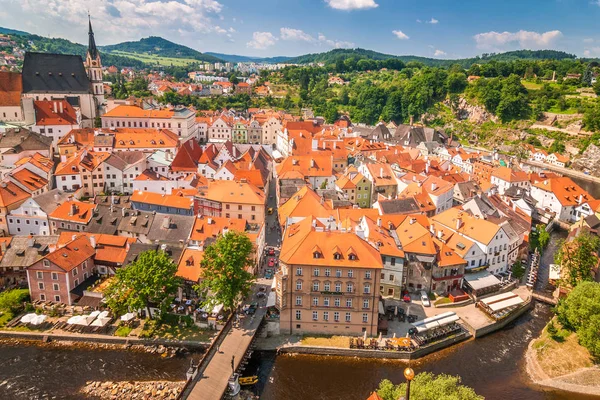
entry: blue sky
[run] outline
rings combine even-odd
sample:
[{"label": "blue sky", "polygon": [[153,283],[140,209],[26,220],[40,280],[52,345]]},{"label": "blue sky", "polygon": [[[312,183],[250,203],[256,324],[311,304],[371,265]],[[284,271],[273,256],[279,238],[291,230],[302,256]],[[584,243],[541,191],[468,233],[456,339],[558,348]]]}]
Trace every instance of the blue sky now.
[{"label": "blue sky", "polygon": [[338,47],[359,47],[391,54],[449,58],[469,57],[486,52],[499,52],[523,48],[532,49],[559,49],[582,56],[600,57],[600,33],[597,28],[600,17],[600,0],[525,0],[481,1],[465,0],[453,2],[446,0],[229,0],[0,0],[0,26],[22,30],[46,36],[62,37],[81,43],[87,42],[87,11],[91,12],[98,45],[111,44],[156,35],[203,51],[259,56],[294,55],[326,51]]}]

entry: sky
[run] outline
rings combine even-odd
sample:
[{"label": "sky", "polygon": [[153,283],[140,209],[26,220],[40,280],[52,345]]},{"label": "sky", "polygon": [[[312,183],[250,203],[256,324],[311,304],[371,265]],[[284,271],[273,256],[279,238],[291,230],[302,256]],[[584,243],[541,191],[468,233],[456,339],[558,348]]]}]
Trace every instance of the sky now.
[{"label": "sky", "polygon": [[0,26],[51,37],[62,37],[78,43],[87,43],[87,14],[91,14],[97,45],[106,45],[156,35],[200,51],[255,56],[291,56],[328,51],[334,48],[363,48],[396,55],[414,55],[438,58],[465,58],[485,53],[524,49],[553,49],[566,51],[582,57],[600,57],[600,32],[597,28],[600,20],[600,0],[426,0],[116,0],[0,0]]}]

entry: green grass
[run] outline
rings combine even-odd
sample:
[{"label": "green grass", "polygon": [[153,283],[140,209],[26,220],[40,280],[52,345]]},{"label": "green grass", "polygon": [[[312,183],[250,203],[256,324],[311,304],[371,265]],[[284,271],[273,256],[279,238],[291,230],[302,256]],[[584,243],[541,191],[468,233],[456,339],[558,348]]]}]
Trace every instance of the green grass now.
[{"label": "green grass", "polygon": [[577,113],[577,109],[575,108],[568,108],[564,110],[559,110],[561,109],[557,106],[554,106],[550,108],[549,107],[548,112],[558,114],[575,114]]},{"label": "green grass", "polygon": [[530,90],[538,90],[542,88],[544,86],[541,84],[524,80],[521,80],[522,85],[527,89]]},{"label": "green grass", "polygon": [[124,337],[130,336],[129,335],[132,330],[132,328],[128,326],[121,326],[116,330],[115,335],[115,336]]},{"label": "green grass", "polygon": [[5,313],[0,314],[0,327],[3,327],[14,318],[13,314],[10,312],[3,312]]},{"label": "green grass", "polygon": [[115,50],[110,53],[112,54],[119,55],[128,57],[136,59],[146,63],[153,64],[159,64],[164,66],[168,66],[172,65],[177,66],[185,66],[189,64],[196,63],[202,63],[202,61],[197,60],[189,58],[183,58],[165,57],[154,55],[142,53],[136,53],[120,51]]},{"label": "green grass", "polygon": [[440,298],[434,302],[434,305],[439,305],[448,304],[452,302],[449,298],[445,297],[441,297],[443,298]]},{"label": "green grass", "polygon": [[173,340],[185,340],[203,342],[209,342],[215,332],[213,331],[204,331],[198,328],[196,325],[188,326],[177,325],[173,326],[166,324],[158,325],[157,320],[148,320],[145,324],[143,329],[139,336],[141,338],[157,338]]}]

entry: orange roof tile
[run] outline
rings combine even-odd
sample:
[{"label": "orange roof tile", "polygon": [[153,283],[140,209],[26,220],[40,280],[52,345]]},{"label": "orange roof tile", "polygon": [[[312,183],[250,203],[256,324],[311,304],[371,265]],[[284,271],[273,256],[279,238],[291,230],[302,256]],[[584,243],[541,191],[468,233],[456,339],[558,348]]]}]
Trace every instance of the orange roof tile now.
[{"label": "orange roof tile", "polygon": [[553,193],[561,204],[563,206],[573,206],[578,205],[581,197],[582,202],[590,201],[595,199],[590,194],[578,185],[571,179],[567,177],[559,177],[555,178],[547,179],[543,181],[535,183],[533,186],[542,190]]},{"label": "orange roof tile", "polygon": [[208,238],[215,238],[229,230],[239,232],[245,232],[247,222],[245,219],[201,216],[196,219],[191,233],[190,240],[203,242]]},{"label": "orange roof tile", "polygon": [[0,107],[12,107],[21,106],[22,81],[21,73],[10,72],[6,72],[0,71]]},{"label": "orange roof tile", "polygon": [[325,218],[330,216],[334,213],[327,203],[323,202],[321,197],[314,191],[307,186],[304,186],[292,196],[282,205],[278,208],[279,221],[281,225],[284,225],[289,217],[305,217],[309,215],[312,215],[319,218]]},{"label": "orange roof tile", "polygon": [[452,208],[436,215],[431,218],[435,225],[436,229],[439,229],[438,224],[444,225],[451,230],[459,233],[474,241],[477,241],[486,244],[490,242],[501,228],[496,224],[492,222],[472,216],[459,208]]},{"label": "orange roof tile", "polygon": [[498,167],[492,172],[492,176],[507,182],[516,182],[529,181],[528,177],[526,173],[522,171],[515,171],[508,167]]},{"label": "orange roof tile", "polygon": [[179,144],[179,139],[176,134],[166,129],[157,130],[149,129],[139,129],[135,131],[115,131],[114,135],[115,137],[114,145],[115,149],[146,148],[168,148],[177,147]]},{"label": "orange roof tile", "polygon": [[127,105],[119,105],[111,110],[104,114],[103,117],[132,118],[154,118],[163,119],[172,118],[174,114],[174,111],[169,109],[151,110],[145,110],[137,106]]},{"label": "orange roof tile", "polygon": [[48,100],[46,101],[35,101],[34,104],[36,120],[37,125],[77,125],[77,115],[75,109],[65,100]]},{"label": "orange roof tile", "polygon": [[186,248],[180,258],[178,265],[178,269],[176,275],[185,279],[186,280],[194,282],[198,282],[203,275],[203,270],[201,264],[204,255],[204,251],[199,249],[191,248]]},{"label": "orange roof tile", "polygon": [[130,199],[131,202],[135,202],[162,206],[190,210],[193,206],[193,199],[179,195],[171,195],[142,191],[134,191]]},{"label": "orange roof tile", "polygon": [[245,183],[241,182],[218,180],[209,183],[208,190],[204,191],[201,196],[213,201],[223,203],[246,204],[257,205],[264,206],[266,197],[264,193],[254,185],[248,182]]},{"label": "orange roof tile", "polygon": [[58,219],[83,224],[87,224],[93,216],[93,211],[97,206],[94,204],[81,202],[73,200],[68,200],[57,207],[49,216],[49,218]]},{"label": "orange roof tile", "polygon": [[91,246],[87,237],[83,236],[80,236],[63,246],[54,251],[43,258],[48,260],[66,272],[69,272],[86,260],[94,256],[96,250]]},{"label": "orange roof tile", "polygon": [[35,191],[40,189],[48,184],[48,180],[32,172],[25,168],[11,174],[11,177],[18,181],[24,186],[31,191]]},{"label": "orange roof tile", "polygon": [[25,200],[32,196],[12,182],[8,181],[9,182],[0,182],[0,207],[7,207]]}]

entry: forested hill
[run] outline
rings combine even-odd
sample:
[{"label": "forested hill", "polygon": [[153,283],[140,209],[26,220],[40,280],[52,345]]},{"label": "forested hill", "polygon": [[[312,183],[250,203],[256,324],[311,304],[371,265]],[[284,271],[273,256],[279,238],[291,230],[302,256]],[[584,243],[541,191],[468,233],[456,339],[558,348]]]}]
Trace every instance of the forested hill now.
[{"label": "forested hill", "polygon": [[520,59],[554,59],[558,60],[567,59],[573,59],[577,56],[565,52],[552,50],[520,50],[497,54],[493,53],[472,58],[460,59],[438,59],[415,56],[397,56],[358,48],[356,49],[335,49],[328,52],[322,53],[309,54],[289,59],[288,63],[304,64],[320,62],[327,64],[331,64],[341,59],[344,60],[349,58],[362,59],[379,60],[398,59],[404,62],[419,62],[429,66],[434,66],[443,67],[455,64],[458,64],[466,68],[470,67],[473,63],[482,63],[492,61],[508,61]]},{"label": "forested hill", "polygon": [[293,57],[284,56],[266,57],[257,57],[237,55],[226,54],[210,52],[205,52],[204,54],[216,57],[227,62],[237,63],[244,62],[270,63],[284,63]]},{"label": "forested hill", "polygon": [[102,47],[101,50],[108,52],[118,51],[128,53],[155,55],[163,57],[178,58],[186,58],[200,61],[213,62],[223,61],[220,58],[205,54],[185,46],[174,43],[160,37],[152,36],[147,38],[143,38],[138,41],[131,41]]}]

